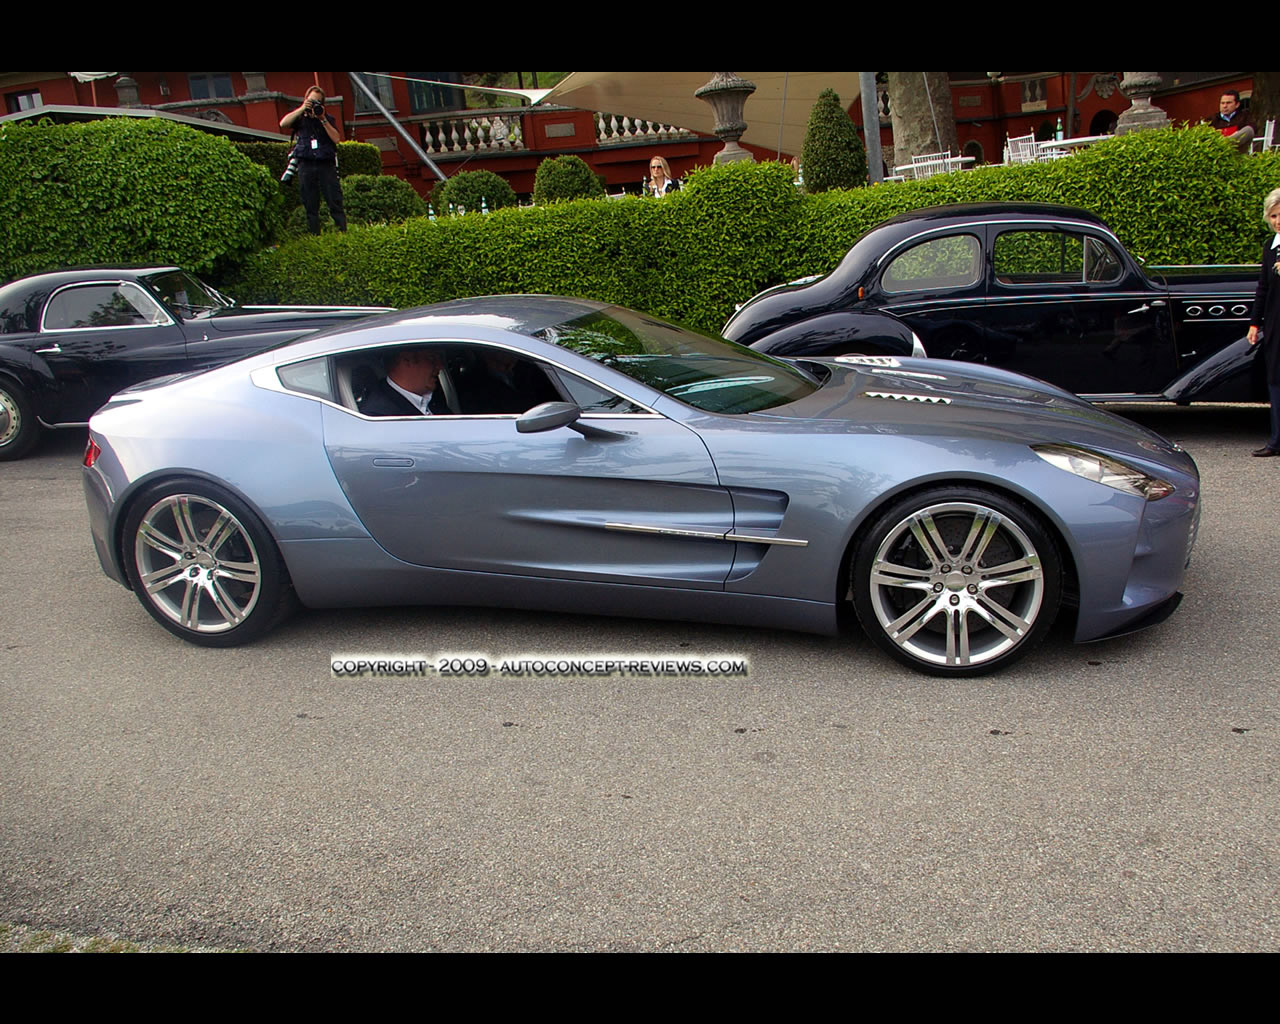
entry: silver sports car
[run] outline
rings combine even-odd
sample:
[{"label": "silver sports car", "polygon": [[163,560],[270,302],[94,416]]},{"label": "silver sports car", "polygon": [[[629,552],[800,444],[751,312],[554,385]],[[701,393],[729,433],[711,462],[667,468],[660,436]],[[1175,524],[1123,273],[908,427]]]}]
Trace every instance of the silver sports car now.
[{"label": "silver sports car", "polygon": [[[1050,386],[991,368],[889,356],[785,362],[618,307],[543,295],[467,299],[391,315],[282,346],[214,370],[150,382],[117,394],[91,421],[84,475],[93,538],[102,567],[170,631],[197,644],[227,647],[257,638],[292,608],[401,604],[486,605],[722,622],[834,633],[850,605],[868,636],[890,655],[927,672],[968,676],[1011,663],[1042,638],[1060,612],[1072,615],[1077,642],[1119,634],[1164,620],[1177,605],[1198,522],[1199,480],[1193,459],[1162,438]],[[412,406],[389,394],[396,381],[410,383]]]}]

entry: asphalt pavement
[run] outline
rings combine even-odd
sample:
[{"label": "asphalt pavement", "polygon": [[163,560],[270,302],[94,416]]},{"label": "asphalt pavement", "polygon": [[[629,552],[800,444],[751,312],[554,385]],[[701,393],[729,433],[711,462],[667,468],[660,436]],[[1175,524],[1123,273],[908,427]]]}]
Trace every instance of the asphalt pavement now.
[{"label": "asphalt pavement", "polygon": [[[226,651],[193,648],[159,628],[129,593],[101,574],[90,542],[78,468],[84,433],[63,431],[28,459],[0,467],[0,922],[182,946],[293,950],[1273,950],[1280,944],[1280,704],[1275,637],[1280,620],[1279,461],[1248,457],[1266,436],[1265,408],[1194,408],[1131,413],[1189,448],[1203,472],[1204,518],[1181,609],[1167,623],[1131,637],[1076,647],[1059,627],[1036,652],[1003,674],[958,682],[921,676],[885,658],[857,636],[831,639],[777,631],[468,609],[390,609],[301,613],[254,646]],[[329,659],[337,652],[745,657],[748,676],[454,676],[333,678]]]}]

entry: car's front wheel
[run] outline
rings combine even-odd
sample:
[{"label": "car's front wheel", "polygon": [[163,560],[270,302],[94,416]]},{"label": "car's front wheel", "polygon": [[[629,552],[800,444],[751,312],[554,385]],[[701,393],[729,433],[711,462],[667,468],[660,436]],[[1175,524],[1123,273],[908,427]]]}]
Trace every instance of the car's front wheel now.
[{"label": "car's front wheel", "polygon": [[38,440],[40,428],[27,395],[20,386],[8,379],[0,376],[0,461],[16,460],[24,456]]},{"label": "car's front wheel", "polygon": [[977,675],[1008,665],[1026,653],[1050,628],[1060,605],[1062,571],[1056,545],[1036,513],[1019,502],[983,489],[941,488],[909,496],[884,512],[862,538],[852,562],[852,588],[858,620],[875,643],[898,660],[927,672],[942,675]]},{"label": "car's front wheel", "polygon": [[275,543],[257,516],[234,495],[205,481],[176,480],[151,487],[134,502],[125,523],[124,553],[132,587],[144,607],[160,624],[185,640],[204,646],[230,647],[254,640],[278,622],[292,606],[292,590]]}]

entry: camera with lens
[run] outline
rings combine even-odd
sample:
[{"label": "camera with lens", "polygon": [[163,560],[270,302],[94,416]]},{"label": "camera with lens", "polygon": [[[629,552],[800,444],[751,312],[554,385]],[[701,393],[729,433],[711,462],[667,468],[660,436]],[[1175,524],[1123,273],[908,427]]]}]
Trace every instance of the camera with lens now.
[{"label": "camera with lens", "polygon": [[323,116],[324,110],[324,104],[316,100],[306,100],[305,112],[309,117],[319,118]]}]

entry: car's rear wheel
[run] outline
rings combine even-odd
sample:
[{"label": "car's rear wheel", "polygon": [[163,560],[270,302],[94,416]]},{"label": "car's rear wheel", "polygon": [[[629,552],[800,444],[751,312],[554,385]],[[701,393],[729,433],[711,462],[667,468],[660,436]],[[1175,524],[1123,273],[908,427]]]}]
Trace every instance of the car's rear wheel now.
[{"label": "car's rear wheel", "polygon": [[175,480],[151,487],[133,503],[125,524],[124,554],[133,590],[149,613],[174,634],[198,645],[227,648],[254,640],[278,622],[293,605],[292,589],[275,543],[257,516],[240,500],[220,487],[198,480]]},{"label": "car's rear wheel", "polygon": [[20,386],[8,379],[0,377],[0,461],[17,460],[29,452],[39,438],[40,428],[26,393]]},{"label": "car's rear wheel", "polygon": [[1009,665],[1041,640],[1056,616],[1061,600],[1061,564],[1056,545],[1037,515],[1019,502],[983,489],[943,488],[912,495],[882,513],[862,539],[852,562],[852,587],[858,620],[876,644],[903,663],[938,675],[976,675]]}]

